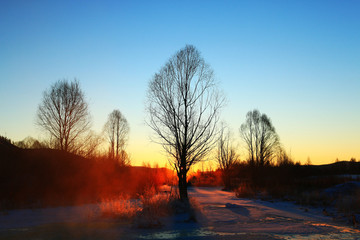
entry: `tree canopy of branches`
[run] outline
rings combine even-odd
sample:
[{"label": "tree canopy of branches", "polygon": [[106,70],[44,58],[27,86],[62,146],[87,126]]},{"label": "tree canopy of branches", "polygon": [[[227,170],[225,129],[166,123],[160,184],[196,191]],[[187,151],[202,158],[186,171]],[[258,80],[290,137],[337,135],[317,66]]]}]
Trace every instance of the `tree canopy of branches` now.
[{"label": "tree canopy of branches", "polygon": [[249,163],[255,166],[262,166],[269,165],[275,157],[277,152],[280,145],[279,138],[270,120],[266,114],[261,114],[258,110],[254,110],[247,113],[245,123],[241,125],[240,130],[240,134],[246,145],[248,151],[249,157]]},{"label": "tree canopy of branches", "polygon": [[49,134],[54,147],[61,150],[74,153],[78,152],[83,145],[79,139],[89,130],[90,124],[90,116],[88,110],[88,105],[84,98],[84,94],[80,88],[80,83],[76,80],[70,82],[66,80],[59,80],[49,88],[51,89],[44,92],[42,101],[38,108],[37,117],[37,124]]},{"label": "tree canopy of branches", "polygon": [[214,146],[217,134],[217,130],[216,126],[219,119],[219,114],[224,102],[224,99],[218,90],[213,77],[213,71],[201,56],[198,50],[194,46],[188,45],[173,56],[152,79],[149,84],[147,110],[150,118],[147,123],[154,131],[158,138],[157,142],[161,144],[170,157],[169,162],[175,169],[177,173],[180,197],[183,202],[188,200],[186,179],[188,171],[192,165],[204,159]]},{"label": "tree canopy of branches", "polygon": [[230,190],[232,186],[231,185],[231,179],[232,171],[234,166],[238,161],[239,158],[231,141],[230,134],[229,130],[227,128],[223,127],[220,132],[220,136],[218,142],[217,152],[216,159],[218,163],[218,165],[222,172],[222,180],[224,185],[224,189]]},{"label": "tree canopy of branches", "polygon": [[109,114],[108,119],[105,125],[105,132],[107,136],[110,145],[109,152],[109,156],[110,158],[120,162],[121,164],[125,165],[129,164],[129,160],[127,155],[125,151],[125,146],[127,142],[128,138],[129,131],[129,127],[128,123],[126,119],[119,110],[115,110]]},{"label": "tree canopy of branches", "polygon": [[21,141],[17,142],[15,142],[15,145],[18,147],[28,149],[33,149],[46,148],[48,147],[46,143],[42,142],[38,141],[40,140],[35,139],[32,137],[29,136],[27,137]]}]

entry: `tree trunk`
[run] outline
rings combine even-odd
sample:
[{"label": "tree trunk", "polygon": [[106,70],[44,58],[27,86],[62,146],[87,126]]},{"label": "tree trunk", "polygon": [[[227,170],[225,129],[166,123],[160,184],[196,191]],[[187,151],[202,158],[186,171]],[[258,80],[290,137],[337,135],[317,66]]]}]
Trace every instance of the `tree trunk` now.
[{"label": "tree trunk", "polygon": [[180,171],[179,175],[178,173],[179,182],[178,184],[179,188],[180,200],[184,202],[184,201],[188,201],[187,183],[186,178],[186,172],[184,171]]},{"label": "tree trunk", "polygon": [[226,190],[230,190],[232,189],[231,182],[231,174],[229,170],[227,169],[225,170],[223,170],[222,174],[222,178],[224,186],[225,191]]}]

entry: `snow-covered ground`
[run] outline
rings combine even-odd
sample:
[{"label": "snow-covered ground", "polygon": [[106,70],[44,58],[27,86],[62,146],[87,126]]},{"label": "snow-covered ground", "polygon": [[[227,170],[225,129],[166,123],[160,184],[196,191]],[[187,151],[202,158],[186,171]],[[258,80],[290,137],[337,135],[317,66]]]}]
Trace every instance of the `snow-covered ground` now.
[{"label": "snow-covered ground", "polygon": [[195,197],[202,207],[204,216],[206,217],[206,224],[212,231],[221,233],[258,234],[265,234],[262,236],[269,236],[277,238],[303,238],[307,239],[322,238],[329,239],[360,238],[360,231],[352,226],[339,224],[328,212],[322,208],[312,208],[304,207],[288,202],[272,202],[249,199],[242,199],[235,197],[233,193],[221,191],[220,189],[208,188],[196,188],[191,190],[191,196]]},{"label": "snow-covered ground", "polygon": [[200,212],[195,223],[186,215],[179,215],[162,219],[163,227],[153,229],[138,229],[128,222],[114,219],[104,219],[99,217],[100,213],[99,204],[71,207],[48,208],[29,210],[19,210],[0,212],[0,239],[355,239],[360,238],[360,231],[349,224],[341,224],[335,219],[322,209],[302,207],[289,202],[272,202],[257,200],[235,198],[234,193],[222,191],[218,188],[190,188],[190,195],[198,204]]}]

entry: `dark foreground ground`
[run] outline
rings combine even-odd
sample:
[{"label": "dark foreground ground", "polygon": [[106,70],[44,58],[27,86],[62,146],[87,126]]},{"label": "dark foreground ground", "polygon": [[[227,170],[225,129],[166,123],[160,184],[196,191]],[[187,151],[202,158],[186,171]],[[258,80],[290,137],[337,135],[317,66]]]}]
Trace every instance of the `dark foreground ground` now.
[{"label": "dark foreground ground", "polygon": [[93,240],[98,239],[360,239],[360,230],[347,221],[346,216],[341,216],[330,209],[310,208],[304,207],[287,202],[276,202],[236,198],[233,193],[222,191],[218,188],[191,188],[190,193],[198,209],[196,221],[183,214],[160,219],[160,224],[151,228],[139,228],[128,220],[100,217],[97,204],[72,207],[66,207],[9,211],[0,213],[0,239],[89,239]]}]

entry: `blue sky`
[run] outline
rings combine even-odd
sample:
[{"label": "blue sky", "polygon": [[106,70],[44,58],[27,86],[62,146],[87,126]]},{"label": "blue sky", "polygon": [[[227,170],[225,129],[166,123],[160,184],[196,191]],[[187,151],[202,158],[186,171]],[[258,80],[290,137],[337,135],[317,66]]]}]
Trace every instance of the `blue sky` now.
[{"label": "blue sky", "polygon": [[[114,109],[119,109],[129,121],[131,129],[130,140],[128,148],[135,164],[164,158],[159,147],[149,141],[150,130],[144,123],[146,117],[144,107],[148,82],[172,55],[187,44],[194,44],[215,71],[216,80],[228,99],[221,118],[233,129],[235,141],[239,141],[238,130],[248,111],[257,108],[271,118],[285,148],[298,161],[305,162],[308,156],[314,164],[329,162],[339,159],[360,158],[360,1],[161,1],[2,1],[0,3],[0,96],[0,134],[17,141],[30,135],[37,138],[45,137],[35,125],[36,111],[43,92],[60,78],[79,79],[90,105],[94,130],[100,132],[108,114]],[[239,144],[239,150],[244,158],[245,153]]]}]

